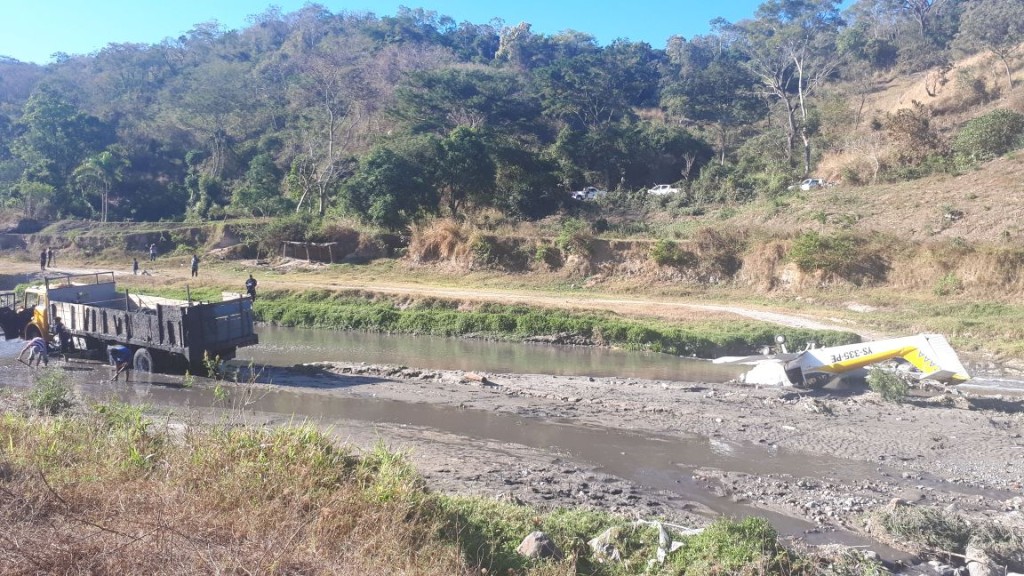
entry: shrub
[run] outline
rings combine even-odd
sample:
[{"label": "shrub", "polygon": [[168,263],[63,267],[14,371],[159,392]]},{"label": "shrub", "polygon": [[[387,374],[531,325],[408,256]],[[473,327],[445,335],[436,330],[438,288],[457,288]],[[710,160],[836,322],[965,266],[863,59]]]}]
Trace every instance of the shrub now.
[{"label": "shrub", "polygon": [[449,261],[458,259],[465,254],[470,235],[466,227],[452,219],[436,219],[425,223],[412,226],[412,235],[409,243],[408,252],[409,257],[415,262]]},{"label": "shrub", "polygon": [[892,371],[877,367],[872,367],[867,378],[867,383],[872,390],[880,394],[883,400],[900,404],[904,401],[908,393],[909,388],[905,379],[898,374]]},{"label": "shrub", "polygon": [[470,242],[470,249],[473,255],[473,259],[475,263],[486,266],[493,265],[498,262],[498,250],[496,238],[489,236],[477,236]]},{"label": "shrub", "polygon": [[889,534],[930,549],[963,554],[970,537],[970,527],[964,519],[958,515],[933,508],[902,506],[886,512],[881,516],[881,524]]},{"label": "shrub", "polygon": [[892,114],[887,114],[884,126],[887,134],[894,146],[898,161],[904,165],[916,166],[922,163],[931,156],[940,155],[943,150],[942,141],[937,131],[931,124],[931,110],[920,102],[914,101],[911,108],[901,109]]},{"label": "shrub", "polygon": [[937,283],[933,291],[936,296],[945,296],[956,293],[962,292],[963,288],[963,283],[953,272],[949,272],[942,277]]},{"label": "shrub", "polygon": [[694,254],[680,248],[677,243],[671,240],[664,239],[656,241],[651,249],[650,256],[653,261],[660,266],[690,266],[695,264],[696,258]]},{"label": "shrub", "polygon": [[556,240],[556,244],[564,253],[583,256],[589,256],[591,252],[594,238],[588,223],[581,219],[575,218],[571,218],[563,221],[559,235]]},{"label": "shrub", "polygon": [[37,376],[28,397],[29,406],[40,413],[46,415],[57,415],[74,405],[74,398],[72,390],[67,384],[65,375],[54,369],[45,369],[41,374]]},{"label": "shrub", "polygon": [[557,249],[551,246],[539,245],[536,249],[534,255],[534,263],[539,266],[547,267],[552,269],[557,268],[561,265],[560,255]]},{"label": "shrub", "polygon": [[825,236],[815,232],[807,232],[795,239],[789,253],[789,257],[802,271],[807,272],[821,271],[833,275],[844,276],[849,272],[853,262],[857,261],[857,241],[851,236],[847,235]]},{"label": "shrub", "polygon": [[988,161],[1024,145],[1024,114],[1009,110],[1001,109],[966,122],[955,136],[952,145],[955,166],[961,170],[967,169],[978,163]]}]

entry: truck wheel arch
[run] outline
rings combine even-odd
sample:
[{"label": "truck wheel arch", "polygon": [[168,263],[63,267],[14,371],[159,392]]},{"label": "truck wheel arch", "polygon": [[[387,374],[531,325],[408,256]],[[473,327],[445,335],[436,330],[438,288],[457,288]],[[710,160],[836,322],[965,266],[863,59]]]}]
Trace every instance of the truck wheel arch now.
[{"label": "truck wheel arch", "polygon": [[133,369],[138,372],[150,373],[154,372],[154,364],[151,352],[145,348],[140,348],[134,353],[133,360]]},{"label": "truck wheel arch", "polygon": [[29,323],[24,330],[24,338],[26,341],[38,337],[42,337],[42,333],[38,326],[33,323]]}]

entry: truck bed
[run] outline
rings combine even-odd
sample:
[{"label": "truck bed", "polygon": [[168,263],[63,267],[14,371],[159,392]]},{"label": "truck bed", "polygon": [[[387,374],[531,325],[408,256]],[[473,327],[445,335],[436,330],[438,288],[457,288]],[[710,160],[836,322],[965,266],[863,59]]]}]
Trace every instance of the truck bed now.
[{"label": "truck bed", "polygon": [[258,338],[253,329],[252,301],[247,298],[236,298],[220,302],[200,303],[116,291],[114,281],[103,281],[98,274],[95,283],[47,283],[51,316],[60,317],[71,335],[98,342],[112,343],[163,351],[182,356],[192,365],[202,363],[204,352],[226,359],[234,357],[236,347],[258,344]]}]

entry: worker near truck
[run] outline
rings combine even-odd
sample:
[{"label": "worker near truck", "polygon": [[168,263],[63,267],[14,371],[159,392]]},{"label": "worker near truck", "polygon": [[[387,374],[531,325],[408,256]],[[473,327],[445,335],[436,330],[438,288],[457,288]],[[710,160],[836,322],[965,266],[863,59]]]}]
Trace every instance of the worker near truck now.
[{"label": "worker near truck", "polygon": [[125,373],[125,382],[127,382],[131,365],[132,355],[131,351],[127,346],[119,345],[108,346],[108,357],[111,365],[114,366],[115,371],[114,375],[110,380],[115,382],[121,373]]},{"label": "worker near truck", "polygon": [[35,337],[28,341],[22,349],[18,356],[18,360],[24,362],[23,357],[26,352],[30,353],[26,364],[31,367],[34,360],[37,367],[41,362],[44,366],[48,366],[48,346],[46,341],[40,337]]},{"label": "worker near truck", "polygon": [[251,273],[245,283],[246,292],[249,296],[254,303],[256,299],[256,292],[257,282]]},{"label": "worker near truck", "polygon": [[66,327],[63,323],[60,317],[55,317],[52,327],[52,331],[57,338],[60,352],[65,354],[74,348],[71,336]]}]

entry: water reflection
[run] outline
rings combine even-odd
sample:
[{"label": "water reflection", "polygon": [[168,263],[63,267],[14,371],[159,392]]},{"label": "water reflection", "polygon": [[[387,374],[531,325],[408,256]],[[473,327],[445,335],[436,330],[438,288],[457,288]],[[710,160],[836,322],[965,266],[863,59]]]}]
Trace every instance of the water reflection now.
[{"label": "water reflection", "polygon": [[427,336],[394,335],[359,332],[259,326],[260,345],[238,350],[238,358],[243,361],[282,366],[318,361],[363,362],[370,364],[395,364],[428,369],[441,369],[505,373],[526,373],[559,375],[624,377],[661,380],[723,382],[736,377],[742,369],[735,366],[717,365],[706,361],[650,352],[635,352],[592,347],[507,342]]}]

